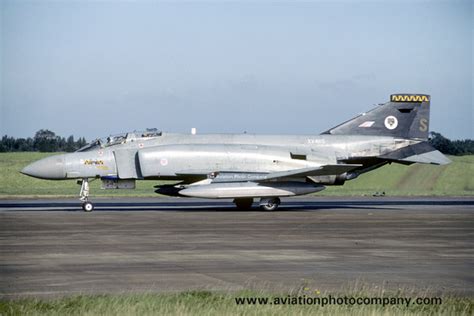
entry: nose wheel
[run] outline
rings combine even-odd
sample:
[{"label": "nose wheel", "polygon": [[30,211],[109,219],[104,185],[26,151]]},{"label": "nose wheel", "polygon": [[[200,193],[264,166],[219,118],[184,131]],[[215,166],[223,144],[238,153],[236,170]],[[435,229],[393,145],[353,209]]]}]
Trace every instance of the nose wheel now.
[{"label": "nose wheel", "polygon": [[90,212],[94,209],[94,205],[89,201],[82,203],[82,209],[86,212]]},{"label": "nose wheel", "polygon": [[260,201],[260,207],[262,210],[269,211],[275,211],[279,206],[281,202],[279,198],[277,197],[275,198],[262,198]]},{"label": "nose wheel", "polygon": [[94,207],[93,203],[89,201],[89,182],[87,178],[85,178],[81,180],[83,181],[78,181],[78,184],[81,184],[80,197],[80,201],[82,201],[82,208],[85,212],[89,212],[93,211]]}]

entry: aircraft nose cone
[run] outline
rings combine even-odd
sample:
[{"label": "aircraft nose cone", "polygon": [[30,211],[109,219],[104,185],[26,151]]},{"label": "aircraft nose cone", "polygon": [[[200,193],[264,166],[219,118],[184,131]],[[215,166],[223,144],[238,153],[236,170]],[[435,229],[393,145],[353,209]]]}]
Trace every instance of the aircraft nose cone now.
[{"label": "aircraft nose cone", "polygon": [[56,156],[47,157],[32,163],[21,170],[21,173],[30,176],[43,179],[64,179],[66,175],[65,168],[65,162],[64,155],[54,155]]}]

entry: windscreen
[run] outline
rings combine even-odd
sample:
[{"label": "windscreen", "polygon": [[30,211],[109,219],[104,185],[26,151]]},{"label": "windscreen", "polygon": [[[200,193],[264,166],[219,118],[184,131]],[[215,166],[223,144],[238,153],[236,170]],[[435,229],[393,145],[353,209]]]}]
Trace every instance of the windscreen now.
[{"label": "windscreen", "polygon": [[126,133],[111,135],[107,137],[101,138],[96,139],[85,146],[76,151],[78,152],[82,152],[100,149],[100,148],[104,148],[135,141],[138,139],[149,139],[161,136],[163,133],[155,128],[152,129],[147,129],[144,131],[137,131]]}]

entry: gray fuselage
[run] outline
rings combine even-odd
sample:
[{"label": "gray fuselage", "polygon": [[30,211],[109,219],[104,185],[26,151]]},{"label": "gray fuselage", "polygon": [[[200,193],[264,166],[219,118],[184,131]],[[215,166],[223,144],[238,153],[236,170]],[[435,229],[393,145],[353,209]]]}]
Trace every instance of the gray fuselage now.
[{"label": "gray fuselage", "polygon": [[375,157],[418,142],[416,141],[389,137],[322,135],[263,135],[241,134],[207,134],[197,135],[165,133],[159,136],[149,138],[129,137],[122,144],[95,146],[86,151],[50,157],[57,160],[58,166],[63,159],[64,170],[57,173],[57,179],[101,177],[113,177],[133,179],[183,179],[194,174],[205,174],[217,171],[252,172],[273,172],[332,164],[353,159]]}]

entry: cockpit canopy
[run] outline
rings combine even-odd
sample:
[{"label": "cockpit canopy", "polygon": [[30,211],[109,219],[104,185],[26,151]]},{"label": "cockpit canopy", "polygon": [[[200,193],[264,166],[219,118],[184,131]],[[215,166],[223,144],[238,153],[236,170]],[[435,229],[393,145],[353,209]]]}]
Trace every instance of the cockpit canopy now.
[{"label": "cockpit canopy", "polygon": [[136,131],[107,136],[109,137],[99,138],[94,140],[85,146],[76,151],[78,152],[82,152],[104,148],[126,143],[133,142],[139,140],[146,140],[158,137],[162,135],[162,132],[157,130],[156,128],[148,128],[144,131]]}]

